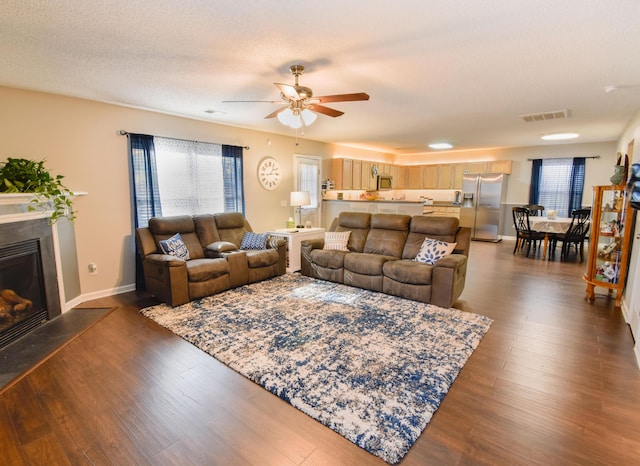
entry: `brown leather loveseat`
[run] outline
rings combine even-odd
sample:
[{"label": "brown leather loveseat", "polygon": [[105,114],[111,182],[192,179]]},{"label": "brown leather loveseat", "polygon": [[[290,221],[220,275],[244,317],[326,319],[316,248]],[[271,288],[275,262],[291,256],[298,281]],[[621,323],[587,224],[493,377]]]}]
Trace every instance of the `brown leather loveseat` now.
[{"label": "brown leather loveseat", "polygon": [[[172,306],[183,304],[195,299],[207,296],[236,287],[284,274],[286,269],[286,244],[284,240],[268,240],[261,249],[240,249],[246,232],[253,233],[250,225],[241,213],[218,213],[192,216],[188,215],[167,217],[155,217],[150,219],[148,227],[136,229],[136,238],[142,263],[146,287],[154,296]],[[175,237],[178,233],[187,251],[186,260],[163,252],[161,243]]]},{"label": "brown leather loveseat", "polygon": [[[452,306],[464,289],[471,233],[469,228],[459,226],[459,219],[451,217],[412,216],[395,214],[375,214],[356,212],[343,212],[333,222],[328,232],[350,232],[346,250],[326,249],[324,239],[302,241],[301,249],[301,273],[308,276],[424,302],[447,308]],[[456,243],[451,253],[435,260],[433,265],[415,260],[426,238],[446,243],[452,247]]]}]

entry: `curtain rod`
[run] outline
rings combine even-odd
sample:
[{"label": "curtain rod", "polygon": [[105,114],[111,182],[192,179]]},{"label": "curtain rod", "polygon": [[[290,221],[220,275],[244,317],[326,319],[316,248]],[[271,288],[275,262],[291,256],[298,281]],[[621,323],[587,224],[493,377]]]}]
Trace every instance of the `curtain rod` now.
[{"label": "curtain rod", "polygon": [[[588,156],[582,158],[589,159],[600,159],[600,156],[598,155],[594,155],[596,156]],[[574,158],[572,157],[558,157],[556,158],[543,158],[543,160],[552,160],[566,158]],[[527,161],[531,161],[536,160],[538,159],[528,158]]]},{"label": "curtain rod", "polygon": [[[185,139],[170,137],[161,136],[157,136],[157,137],[161,137],[165,139],[168,139],[182,141],[188,141],[190,140]],[[118,134],[123,136],[127,136],[132,133],[125,130],[120,130],[119,129]],[[198,143],[217,144],[221,144],[219,143],[214,143],[202,141],[193,141]],[[250,146],[241,146],[242,148],[246,150],[250,150]]]}]

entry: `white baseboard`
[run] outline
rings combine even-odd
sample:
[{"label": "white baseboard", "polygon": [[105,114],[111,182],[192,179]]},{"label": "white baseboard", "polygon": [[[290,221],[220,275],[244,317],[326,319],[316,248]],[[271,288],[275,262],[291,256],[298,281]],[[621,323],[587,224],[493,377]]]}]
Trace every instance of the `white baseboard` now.
[{"label": "white baseboard", "polygon": [[105,290],[103,290],[87,294],[81,295],[71,300],[66,302],[64,308],[63,313],[73,308],[86,301],[111,296],[128,292],[135,291],[135,284],[130,284],[119,287]]}]

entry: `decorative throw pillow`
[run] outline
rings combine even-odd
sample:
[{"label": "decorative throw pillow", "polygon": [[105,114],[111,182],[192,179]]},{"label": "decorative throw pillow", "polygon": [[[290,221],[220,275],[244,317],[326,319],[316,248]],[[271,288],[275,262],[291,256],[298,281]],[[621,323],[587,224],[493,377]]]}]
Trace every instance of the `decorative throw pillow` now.
[{"label": "decorative throw pillow", "polygon": [[262,250],[267,248],[267,241],[269,237],[269,233],[260,234],[252,232],[245,232],[241,242],[240,249],[247,250]]},{"label": "decorative throw pillow", "polygon": [[186,261],[190,259],[189,252],[179,233],[176,233],[175,235],[163,241],[159,241],[160,247],[163,253]]},{"label": "decorative throw pillow", "polygon": [[344,232],[325,232],[324,237],[324,250],[334,250],[349,251],[347,246],[351,231],[346,231]]},{"label": "decorative throw pillow", "polygon": [[438,260],[452,253],[458,243],[450,243],[426,237],[419,251],[414,260],[418,262],[423,262],[433,266]]}]

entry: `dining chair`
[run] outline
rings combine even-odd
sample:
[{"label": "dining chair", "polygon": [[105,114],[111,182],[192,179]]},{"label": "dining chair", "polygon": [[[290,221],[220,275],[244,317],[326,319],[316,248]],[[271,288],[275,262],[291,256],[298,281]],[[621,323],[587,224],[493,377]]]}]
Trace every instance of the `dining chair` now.
[{"label": "dining chair", "polygon": [[526,204],[528,205],[521,206],[528,209],[529,211],[529,215],[532,216],[541,216],[543,211],[545,210],[545,207],[541,205],[530,204]]},{"label": "dining chair", "polygon": [[576,247],[576,253],[580,253],[580,262],[583,262],[584,256],[584,243],[589,233],[590,226],[591,208],[585,209],[577,209],[571,212],[572,222],[566,233],[561,233],[555,234],[551,241],[551,247],[550,254],[555,255],[556,246],[558,241],[562,242],[561,251],[561,260],[566,259],[572,245]]},{"label": "dining chair", "polygon": [[516,242],[513,253],[514,254],[526,244],[527,247],[526,254],[528,258],[532,244],[535,252],[540,242],[545,237],[545,233],[531,230],[529,220],[529,209],[525,207],[513,207],[512,212],[514,224],[516,231]]}]

